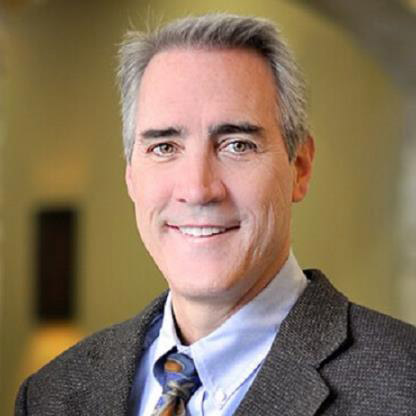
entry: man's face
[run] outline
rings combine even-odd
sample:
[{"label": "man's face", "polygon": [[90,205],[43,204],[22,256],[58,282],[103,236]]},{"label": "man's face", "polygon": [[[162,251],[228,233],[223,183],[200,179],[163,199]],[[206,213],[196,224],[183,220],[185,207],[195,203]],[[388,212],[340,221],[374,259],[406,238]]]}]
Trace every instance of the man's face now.
[{"label": "man's face", "polygon": [[263,58],[247,50],[219,50],[173,49],[156,54],[145,70],[137,100],[138,106],[136,117],[136,140],[131,162],[127,167],[126,179],[130,196],[134,203],[137,223],[143,242],[168,282],[174,297],[197,301],[234,301],[243,299],[261,290],[282,266],[288,255],[290,244],[291,203],[295,200],[301,200],[306,190],[310,168],[301,160],[290,163],[278,123],[274,84],[271,72]]}]

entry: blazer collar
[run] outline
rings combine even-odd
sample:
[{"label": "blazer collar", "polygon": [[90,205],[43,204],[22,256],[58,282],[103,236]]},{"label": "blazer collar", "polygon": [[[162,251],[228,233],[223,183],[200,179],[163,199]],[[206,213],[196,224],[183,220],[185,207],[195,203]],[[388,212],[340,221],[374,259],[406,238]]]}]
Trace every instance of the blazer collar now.
[{"label": "blazer collar", "polygon": [[240,416],[249,414],[291,416],[295,415],[310,416],[315,414],[329,395],[330,391],[324,380],[320,376],[319,369],[322,363],[327,360],[347,341],[348,300],[333,287],[321,272],[314,270],[305,271],[309,284],[283,323],[267,357],[263,365],[246,396],[241,403],[235,415]]}]

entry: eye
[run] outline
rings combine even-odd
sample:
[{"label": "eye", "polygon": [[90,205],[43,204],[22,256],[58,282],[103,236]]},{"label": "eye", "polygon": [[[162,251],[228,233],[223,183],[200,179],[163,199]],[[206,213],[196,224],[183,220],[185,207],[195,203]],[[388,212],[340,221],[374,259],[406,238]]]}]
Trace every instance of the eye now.
[{"label": "eye", "polygon": [[255,151],[257,148],[256,144],[250,141],[244,140],[235,140],[233,141],[228,143],[224,145],[223,149],[224,149],[229,152],[237,154],[242,154],[246,153],[250,151]]},{"label": "eye", "polygon": [[161,143],[159,143],[149,148],[148,152],[161,157],[165,157],[173,155],[176,151],[175,145],[171,143],[165,142]]}]

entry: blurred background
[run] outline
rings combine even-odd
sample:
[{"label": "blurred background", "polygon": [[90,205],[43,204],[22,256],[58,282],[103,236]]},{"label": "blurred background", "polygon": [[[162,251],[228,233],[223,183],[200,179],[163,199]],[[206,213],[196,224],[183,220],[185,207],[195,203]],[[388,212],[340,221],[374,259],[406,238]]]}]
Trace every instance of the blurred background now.
[{"label": "blurred background", "polygon": [[303,268],[321,268],[338,288],[355,301],[416,324],[416,115],[416,6],[413,0],[241,0],[237,1],[135,0],[0,0],[0,414],[12,414],[16,390],[23,378],[83,336],[134,315],[166,286],[144,249],[137,235],[132,208],[125,189],[118,97],[115,81],[117,46],[126,30],[189,14],[223,11],[268,17],[278,23],[303,68],[309,86],[310,104],[310,122],[317,145],[316,166],[311,190],[306,200],[295,208],[293,247]]}]

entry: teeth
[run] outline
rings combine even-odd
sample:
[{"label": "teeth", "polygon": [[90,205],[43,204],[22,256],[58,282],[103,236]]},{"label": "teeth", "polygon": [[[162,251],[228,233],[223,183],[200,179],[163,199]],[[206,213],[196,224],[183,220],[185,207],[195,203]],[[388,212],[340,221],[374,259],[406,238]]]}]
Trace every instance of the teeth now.
[{"label": "teeth", "polygon": [[226,228],[222,227],[179,227],[179,229],[183,234],[192,236],[196,237],[207,236],[218,234],[226,231]]}]

